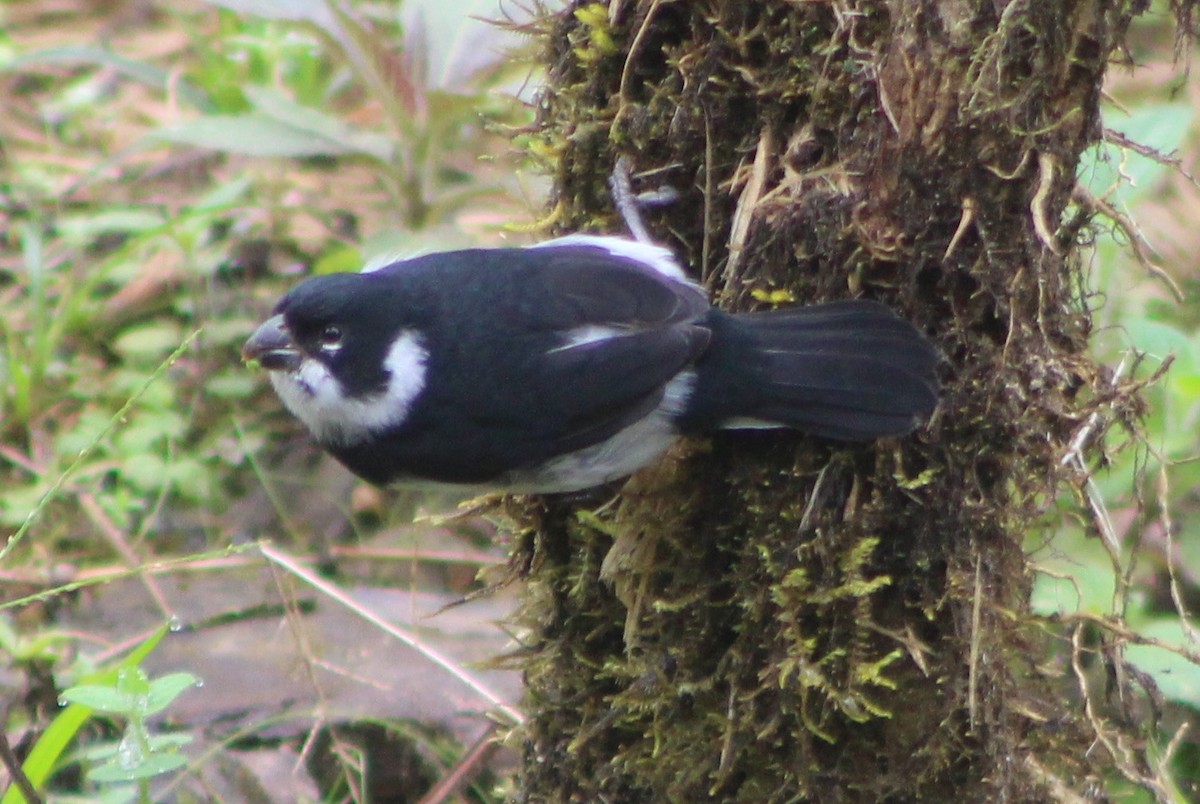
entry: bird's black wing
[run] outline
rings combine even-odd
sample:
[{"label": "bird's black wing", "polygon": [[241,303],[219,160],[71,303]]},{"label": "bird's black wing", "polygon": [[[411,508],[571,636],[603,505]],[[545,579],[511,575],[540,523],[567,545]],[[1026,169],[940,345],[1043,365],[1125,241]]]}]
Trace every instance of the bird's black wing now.
[{"label": "bird's black wing", "polygon": [[510,425],[515,439],[528,438],[526,464],[601,442],[653,410],[661,401],[664,387],[704,350],[709,332],[695,324],[708,310],[708,300],[701,289],[597,248],[578,246],[522,250],[523,262],[514,271],[516,294],[499,298],[498,308],[515,340],[500,358],[509,382],[499,400],[513,400],[512,408],[476,396],[472,411],[489,419],[489,425]]},{"label": "bird's black wing", "polygon": [[[462,253],[457,265],[449,266],[441,254],[439,281],[459,284],[452,317],[463,324],[447,342],[430,345],[429,385],[394,445],[422,464],[422,469],[455,481],[483,480],[511,470],[535,466],[556,456],[600,443],[654,410],[662,401],[665,386],[696,359],[708,344],[709,332],[700,322],[710,306],[701,288],[592,246],[566,246],[501,252],[486,249]],[[450,421],[462,429],[453,442],[472,444],[457,455],[445,455],[440,447],[451,434],[439,431]]]}]

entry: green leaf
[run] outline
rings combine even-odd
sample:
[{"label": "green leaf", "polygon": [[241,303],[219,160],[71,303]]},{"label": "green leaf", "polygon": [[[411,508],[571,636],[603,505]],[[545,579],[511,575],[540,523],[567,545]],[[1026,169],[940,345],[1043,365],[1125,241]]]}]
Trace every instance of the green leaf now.
[{"label": "green leaf", "polygon": [[353,128],[338,118],[311,107],[298,104],[276,91],[265,87],[249,86],[244,88],[245,95],[263,115],[294,128],[342,145],[352,152],[357,151],[387,163],[393,158],[394,148],[391,140],[384,136]]},{"label": "green leaf", "polygon": [[169,409],[148,409],[138,415],[127,428],[118,432],[114,438],[114,445],[117,451],[126,456],[146,451],[161,450],[165,440],[183,437],[187,430],[188,422],[184,416],[175,410]]},{"label": "green leaf", "polygon": [[168,706],[185,691],[199,685],[199,678],[187,672],[177,672],[168,674],[152,680],[150,683],[142,715],[147,716],[154,714],[164,709]]},{"label": "green leaf", "polygon": [[198,147],[222,152],[249,156],[298,158],[320,156],[335,156],[351,153],[355,150],[348,146],[260,114],[237,115],[212,115],[161,129],[149,135],[150,139]]},{"label": "green leaf", "polygon": [[236,346],[239,350],[241,345],[261,322],[261,318],[257,316],[252,317],[239,315],[235,317],[224,318],[207,323],[205,330],[205,348],[214,348],[231,359],[235,357],[234,353],[224,351],[224,346]]},{"label": "green leaf", "polygon": [[85,215],[64,216],[58,220],[57,229],[70,242],[81,245],[87,245],[99,235],[116,232],[140,233],[161,228],[167,221],[161,210],[142,207],[126,207],[113,206],[97,212]]},{"label": "green leaf", "polygon": [[175,753],[150,754],[135,763],[128,764],[115,760],[90,770],[86,777],[91,781],[102,783],[117,783],[149,778],[182,768],[187,764],[187,758],[181,754]]},{"label": "green leaf", "polygon": [[360,249],[350,246],[341,246],[333,249],[320,256],[313,266],[313,274],[322,275],[341,272],[355,272],[362,268],[363,261]]},{"label": "green leaf", "polygon": [[222,211],[235,205],[252,188],[252,182],[249,177],[244,176],[218,185],[193,203],[190,212],[201,212]]},{"label": "green leaf", "polygon": [[225,371],[211,377],[205,382],[204,390],[206,394],[218,399],[243,399],[252,395],[258,387],[258,382],[254,375],[239,367],[238,371]]},{"label": "green leaf", "polygon": [[[74,737],[92,716],[93,710],[85,705],[73,703],[56,716],[34,745],[22,765],[25,775],[36,788],[41,788]],[[139,665],[159,643],[168,632],[168,625],[164,625],[133,650],[117,666],[100,671],[85,678],[83,684],[97,686],[115,683],[120,670]],[[18,804],[26,799],[16,785],[10,785],[0,804]]]},{"label": "green leaf", "polygon": [[[1169,699],[1200,708],[1200,667],[1174,652],[1151,645],[1129,645],[1126,649],[1126,658],[1154,678],[1163,694]],[[1182,624],[1177,617],[1163,617],[1150,622],[1138,628],[1139,633],[1171,645],[1182,646],[1187,644]],[[1190,647],[1194,651],[1198,649],[1196,643],[1192,642]]]},{"label": "green leaf", "polygon": [[1200,400],[1200,374],[1192,373],[1180,373],[1177,375],[1172,371],[1171,383],[1179,394],[1190,400]]},{"label": "green leaf", "polygon": [[1041,571],[1036,575],[1031,600],[1032,610],[1041,615],[1064,615],[1079,612],[1107,616],[1113,609],[1115,582],[1111,560],[1098,538],[1089,536],[1077,529],[1072,529],[1059,535],[1053,546],[1051,555],[1034,557],[1035,567],[1064,577],[1056,577]]},{"label": "green leaf", "polygon": [[116,688],[121,692],[129,696],[131,700],[135,700],[146,695],[149,689],[149,678],[146,672],[139,666],[131,666],[118,669],[116,680]]},{"label": "green leaf", "polygon": [[506,51],[506,42],[516,42],[518,37],[498,33],[496,27],[487,21],[495,15],[496,0],[461,0],[451,3],[440,0],[407,0],[402,7],[406,35],[405,48],[415,62],[419,62],[428,87],[459,93],[468,92],[472,87],[472,78],[482,71],[502,62],[501,54]]},{"label": "green leaf", "polygon": [[148,139],[188,145],[241,155],[295,158],[360,154],[388,163],[394,158],[395,146],[389,138],[350,126],[338,118],[313,107],[298,104],[273,89],[248,85],[241,89],[257,111],[243,115],[210,115],[162,128],[148,135]]},{"label": "green leaf", "polygon": [[213,478],[209,469],[203,462],[184,454],[180,454],[167,466],[165,482],[171,485],[173,491],[181,498],[196,501],[206,498],[212,491]]},{"label": "green leaf", "polygon": [[166,463],[162,457],[152,453],[134,454],[126,456],[121,462],[120,469],[122,478],[139,491],[144,492],[154,493],[160,490],[166,478]]},{"label": "green leaf", "polygon": [[26,519],[30,511],[36,507],[46,491],[46,487],[39,484],[17,487],[6,488],[0,498],[0,522],[9,527],[15,527],[21,525]]},{"label": "green leaf", "polygon": [[1171,370],[1191,373],[1195,372],[1197,365],[1194,338],[1173,325],[1140,316],[1128,316],[1124,323],[1131,344],[1137,349],[1161,361],[1169,355],[1174,355],[1175,359]]},{"label": "green leaf", "polygon": [[135,707],[134,700],[131,696],[110,686],[86,685],[77,685],[66,690],[61,694],[60,699],[68,703],[78,704],[97,711],[118,714],[127,714],[133,711]]},{"label": "green leaf", "polygon": [[194,741],[193,735],[185,733],[174,733],[170,734],[164,734],[150,735],[148,738],[148,744],[152,752],[157,752],[171,750],[190,744]]},{"label": "green leaf", "polygon": [[[1093,194],[1104,195],[1113,190],[1113,200],[1120,206],[1126,206],[1152,191],[1155,184],[1169,168],[1161,162],[1112,143],[1102,143],[1088,149],[1081,157],[1079,175]],[[1190,128],[1195,112],[1189,104],[1155,104],[1141,109],[1128,118],[1111,127],[1121,131],[1129,140],[1154,149],[1168,156],[1179,148]]]},{"label": "green leaf", "polygon": [[70,64],[89,64],[110,69],[125,77],[152,87],[165,89],[169,84],[180,99],[199,109],[205,110],[210,107],[208,95],[190,82],[173,75],[171,71],[150,63],[129,59],[101,47],[74,45],[40,50],[24,54],[10,61],[3,69],[10,72],[22,70],[32,66]]},{"label": "green leaf", "polygon": [[175,323],[162,320],[128,328],[116,337],[112,345],[115,352],[125,359],[138,364],[157,363],[177,348],[184,336],[182,328]]},{"label": "green leaf", "polygon": [[55,452],[60,455],[69,456],[77,453],[98,440],[104,432],[112,414],[92,407],[82,412],[70,430],[62,431],[55,440]]}]

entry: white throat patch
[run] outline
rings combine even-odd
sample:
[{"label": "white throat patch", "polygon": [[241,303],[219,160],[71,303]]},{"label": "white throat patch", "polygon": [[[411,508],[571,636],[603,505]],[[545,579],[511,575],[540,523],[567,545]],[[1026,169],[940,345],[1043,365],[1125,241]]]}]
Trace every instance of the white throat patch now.
[{"label": "white throat patch", "polygon": [[424,388],[428,355],[415,331],[403,331],[392,344],[384,360],[384,367],[388,375],[387,386],[382,392],[361,398],[348,397],[342,385],[319,360],[306,356],[296,372],[272,371],[269,379],[285,407],[305,424],[319,442],[325,445],[349,446],[360,442],[375,432],[398,425],[406,418],[414,401]]}]

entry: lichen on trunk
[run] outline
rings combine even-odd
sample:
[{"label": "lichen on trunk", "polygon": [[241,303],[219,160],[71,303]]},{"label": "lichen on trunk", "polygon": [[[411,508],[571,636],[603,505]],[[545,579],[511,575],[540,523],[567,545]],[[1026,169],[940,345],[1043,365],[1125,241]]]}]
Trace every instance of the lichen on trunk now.
[{"label": "lichen on trunk", "polygon": [[606,183],[619,154],[631,158],[639,190],[670,185],[681,197],[649,214],[652,227],[731,310],[859,296],[880,299],[927,331],[945,354],[942,403],[930,424],[910,437],[850,448],[777,432],[725,434],[683,444],[659,466],[635,476],[614,502],[594,511],[565,500],[530,500],[524,514],[538,522],[524,557],[532,568],[522,620],[530,632],[522,661],[531,694],[521,795],[526,800],[630,801],[923,799],[1035,800],[1088,787],[1113,763],[1045,665],[1045,640],[1027,615],[1031,578],[1021,543],[1065,482],[1061,460],[1111,379],[1087,354],[1090,319],[1075,249],[1089,215],[1070,204],[1079,154],[1099,136],[1100,83],[1139,2],[833,2],[614,0],[573,6],[542,20],[550,70],[533,141],[556,179],[552,225],[560,230],[620,231]]}]

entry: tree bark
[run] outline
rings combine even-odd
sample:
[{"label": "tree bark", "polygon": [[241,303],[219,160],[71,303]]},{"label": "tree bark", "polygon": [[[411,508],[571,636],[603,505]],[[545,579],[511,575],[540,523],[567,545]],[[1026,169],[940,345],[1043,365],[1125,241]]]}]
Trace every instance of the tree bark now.
[{"label": "tree bark", "polygon": [[910,437],[847,448],[779,432],[726,434],[684,444],[667,461],[634,477],[613,503],[595,510],[568,500],[530,500],[522,514],[533,526],[521,557],[531,566],[525,610],[530,715],[520,796],[531,801],[1046,800],[1099,790],[1114,761],[1075,701],[1027,609],[1032,579],[1021,542],[1066,481],[1060,462],[1098,404],[1109,378],[1086,353],[1090,319],[1074,250],[1089,214],[1071,203],[1079,154],[1102,135],[1098,106],[1104,73],[1141,2],[960,0],[786,2],[782,0],[616,0],[575,6],[544,20],[550,72],[533,140],[556,177],[553,225],[560,230],[620,231],[605,184],[619,154],[631,158],[640,190],[670,185],[682,196],[649,216],[653,232],[688,262],[722,305],[739,310],[857,296],[881,299],[932,335],[945,354],[943,400],[932,422]]}]

